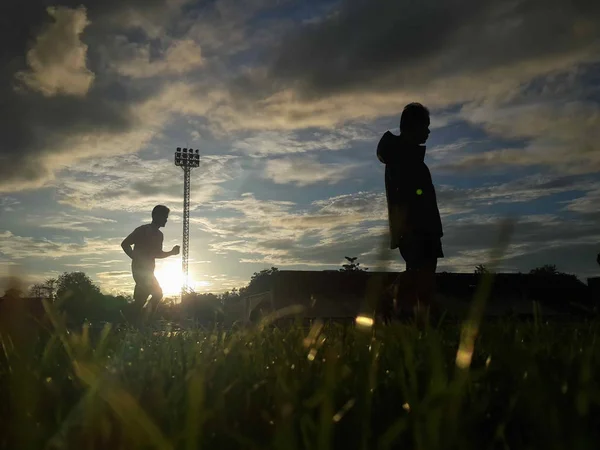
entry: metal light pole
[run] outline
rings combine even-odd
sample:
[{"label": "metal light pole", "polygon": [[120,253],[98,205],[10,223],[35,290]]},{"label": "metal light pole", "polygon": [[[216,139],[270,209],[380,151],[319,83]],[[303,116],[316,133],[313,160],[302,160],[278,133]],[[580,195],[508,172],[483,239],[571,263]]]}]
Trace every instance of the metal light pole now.
[{"label": "metal light pole", "polygon": [[181,294],[183,299],[184,294],[188,292],[188,266],[189,244],[189,214],[190,192],[190,175],[191,169],[199,167],[199,150],[196,150],[177,147],[175,154],[175,165],[181,167],[184,173],[184,195],[183,236],[182,269],[183,281]]}]

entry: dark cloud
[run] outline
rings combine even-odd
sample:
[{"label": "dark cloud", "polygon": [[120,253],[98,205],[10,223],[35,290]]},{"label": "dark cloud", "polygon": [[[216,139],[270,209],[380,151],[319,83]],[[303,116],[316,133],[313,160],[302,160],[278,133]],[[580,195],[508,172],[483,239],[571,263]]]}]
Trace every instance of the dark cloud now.
[{"label": "dark cloud", "polygon": [[374,90],[383,91],[404,86],[423,86],[434,79],[497,68],[505,69],[520,62],[538,63],[588,49],[600,37],[600,3],[595,0],[558,0],[550,2],[543,0],[524,0],[513,2],[498,2],[491,0],[427,0],[418,2],[407,0],[350,0],[342,2],[338,13],[318,22],[310,24],[289,34],[283,41],[273,59],[270,75],[273,80],[283,86],[293,86],[309,97],[358,90]]},{"label": "dark cloud", "polygon": [[[28,0],[27,2],[3,1],[0,10],[0,112],[0,134],[4,137],[0,147],[0,190],[8,191],[39,184],[52,176],[53,168],[45,157],[65,151],[64,144],[66,139],[91,133],[107,133],[120,134],[132,129],[137,125],[134,109],[136,104],[149,96],[151,91],[140,85],[136,88],[120,84],[114,79],[96,77],[86,95],[46,95],[19,82],[17,74],[32,69],[28,66],[27,53],[36,43],[37,37],[55,23],[46,9],[52,7],[86,8],[85,13],[90,23],[84,30],[80,40],[87,46],[87,67],[93,74],[98,63],[95,53],[105,34],[113,26],[114,18],[126,11],[136,8],[149,17],[158,14],[166,4],[166,0],[86,0],[70,1]],[[39,56],[42,64],[48,64],[49,55],[41,52]],[[44,51],[49,51],[53,45],[46,45]],[[73,152],[77,157],[77,149],[66,149]]]}]

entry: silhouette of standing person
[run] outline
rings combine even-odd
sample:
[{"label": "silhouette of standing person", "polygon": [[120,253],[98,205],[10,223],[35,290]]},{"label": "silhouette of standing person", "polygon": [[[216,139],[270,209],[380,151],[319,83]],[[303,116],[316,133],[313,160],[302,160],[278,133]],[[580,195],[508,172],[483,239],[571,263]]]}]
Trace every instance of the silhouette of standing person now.
[{"label": "silhouette of standing person", "polygon": [[124,251],[132,260],[132,274],[135,282],[134,297],[134,311],[137,319],[141,319],[141,313],[150,295],[151,297],[148,303],[150,312],[153,313],[161,300],[163,295],[162,289],[154,275],[155,259],[160,259],[179,254],[180,246],[174,246],[170,252],[164,252],[162,248],[164,236],[160,229],[166,225],[170,209],[163,205],[156,205],[152,211],[152,223],[140,226],[124,239],[121,245]]},{"label": "silhouette of standing person", "polygon": [[377,148],[378,159],[385,164],[385,181],[391,249],[398,248],[406,264],[406,272],[397,279],[402,281],[396,284],[396,289],[403,293],[402,297],[397,294],[396,299],[404,301],[403,307],[409,309],[417,308],[418,317],[423,320],[428,308],[432,307],[435,296],[435,275],[438,259],[444,257],[441,241],[443,230],[434,187],[429,169],[424,161],[426,148],[425,144],[430,133],[430,118],[428,109],[419,103],[411,103],[404,108],[400,122],[400,135],[397,136],[388,131],[382,136]]}]

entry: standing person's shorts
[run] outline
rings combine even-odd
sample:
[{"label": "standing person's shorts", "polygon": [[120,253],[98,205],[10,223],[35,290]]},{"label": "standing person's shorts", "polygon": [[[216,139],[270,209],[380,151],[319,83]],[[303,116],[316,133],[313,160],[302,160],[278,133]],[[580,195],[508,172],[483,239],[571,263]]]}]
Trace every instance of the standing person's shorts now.
[{"label": "standing person's shorts", "polygon": [[405,236],[400,239],[399,248],[401,255],[405,261],[407,270],[414,270],[419,269],[427,265],[433,261],[444,257],[442,248],[441,239],[437,237],[417,236]]}]

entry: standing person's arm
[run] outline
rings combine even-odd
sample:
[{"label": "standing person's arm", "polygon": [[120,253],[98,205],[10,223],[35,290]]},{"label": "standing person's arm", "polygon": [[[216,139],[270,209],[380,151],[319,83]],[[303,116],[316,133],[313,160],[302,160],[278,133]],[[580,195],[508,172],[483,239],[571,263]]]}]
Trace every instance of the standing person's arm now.
[{"label": "standing person's arm", "polygon": [[122,241],[121,246],[125,253],[132,259],[133,259],[133,252],[132,245],[134,245],[135,244],[137,239],[138,229],[136,228],[133,232]]}]

